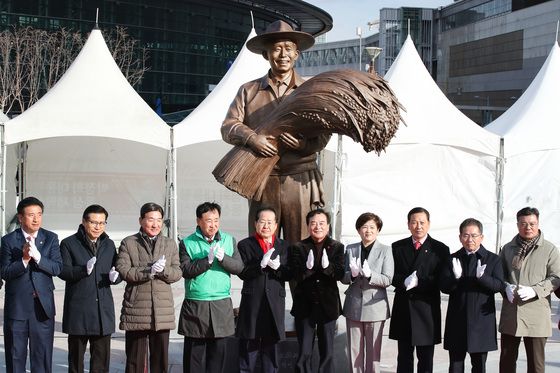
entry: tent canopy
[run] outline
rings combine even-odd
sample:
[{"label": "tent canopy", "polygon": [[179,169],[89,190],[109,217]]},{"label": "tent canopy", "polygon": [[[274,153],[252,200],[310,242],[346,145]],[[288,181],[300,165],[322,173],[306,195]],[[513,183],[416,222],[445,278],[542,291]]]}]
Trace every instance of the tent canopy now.
[{"label": "tent canopy", "polygon": [[402,123],[387,149],[379,157],[374,154],[365,154],[359,146],[346,139],[344,149],[346,160],[343,170],[342,197],[342,240],[348,242],[357,238],[354,222],[361,213],[371,211],[379,214],[384,223],[380,238],[382,242],[389,243],[410,234],[407,229],[406,216],[409,210],[417,205],[426,208],[432,213],[432,224],[430,233],[455,249],[459,244],[457,231],[461,221],[468,217],[476,217],[485,224],[488,248],[492,247],[492,229],[495,225],[496,208],[495,199],[495,165],[499,150],[499,137],[482,129],[454,107],[438,87],[423,64],[410,37],[408,37],[395,61],[385,77],[395,94],[407,111],[402,114],[407,126]]},{"label": "tent canopy", "polygon": [[555,42],[544,64],[532,82],[515,104],[497,119],[484,128],[504,138],[504,154],[506,158],[511,156],[534,151],[539,151],[560,148],[560,127],[558,123],[560,116],[560,106],[558,102],[558,83],[560,83],[560,46]]},{"label": "tent canopy", "polygon": [[497,156],[499,152],[499,137],[482,129],[463,114],[450,102],[434,81],[423,64],[409,35],[402,47],[395,61],[385,76],[390,85],[400,102],[404,105],[406,112],[401,113],[408,126],[401,124],[391,144],[417,143],[454,146],[469,149],[480,153]]},{"label": "tent canopy", "polygon": [[[209,141],[222,141],[220,132],[220,128],[230,105],[242,84],[262,76],[268,71],[269,64],[261,55],[250,52],[244,45],[239,54],[227,73],[213,90],[197,108],[182,121],[173,127],[174,131],[174,147],[179,148],[188,145]],[[248,40],[257,35],[253,28],[247,39]]]},{"label": "tent canopy", "polygon": [[6,124],[5,142],[10,144],[37,139],[70,136],[92,136],[124,139],[147,144],[166,149],[170,148],[169,127],[143,100],[128,82],[113,59],[99,29],[94,29],[79,54],[65,73],[52,89],[26,111]]}]

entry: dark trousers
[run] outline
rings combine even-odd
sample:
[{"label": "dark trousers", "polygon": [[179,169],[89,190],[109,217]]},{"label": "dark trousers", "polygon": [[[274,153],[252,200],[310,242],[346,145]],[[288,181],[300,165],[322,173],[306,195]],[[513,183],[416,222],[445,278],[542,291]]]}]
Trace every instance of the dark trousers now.
[{"label": "dark trousers", "polygon": [[266,338],[259,338],[255,339],[239,339],[239,346],[240,373],[250,373],[255,372],[256,363],[259,355],[261,356],[262,367],[261,372],[264,373],[276,373],[278,369],[277,356],[277,345],[278,341],[277,338],[272,339]]},{"label": "dark trousers", "polygon": [[149,366],[151,372],[164,373],[168,371],[168,358],[169,330],[151,331],[125,331],[125,338],[126,364],[126,373],[143,373],[146,371],[148,348],[149,344]]},{"label": "dark trousers", "polygon": [[315,327],[317,331],[317,338],[320,358],[319,373],[334,373],[333,349],[336,324],[336,320],[325,322],[318,322],[310,318],[296,318],[295,321],[296,332],[299,345],[299,354],[296,365],[296,372],[301,373],[309,373],[313,372],[312,367],[312,358],[313,346],[315,335]]},{"label": "dark trousers", "polygon": [[412,346],[410,341],[406,341],[398,340],[397,373],[410,373],[414,372],[414,358],[413,354],[416,347],[416,355],[418,360],[417,367],[417,373],[432,373],[433,367],[434,345],[422,346]]},{"label": "dark trousers", "polygon": [[68,338],[68,355],[69,373],[84,373],[84,356],[88,341],[90,345],[90,368],[89,372],[94,373],[105,373],[109,372],[110,360],[110,353],[111,335],[101,336],[91,336],[69,335]]},{"label": "dark trousers", "polygon": [[[455,351],[449,350],[449,356],[450,360],[449,373],[464,373],[464,362],[466,355],[466,351]],[[487,352],[482,352],[478,353],[469,353],[472,367],[471,372],[474,373],[485,373],[486,371],[485,367],[487,358]]]},{"label": "dark trousers", "polygon": [[519,346],[522,338],[524,343],[527,357],[527,372],[532,373],[545,373],[545,346],[547,339],[546,337],[519,337],[509,335],[501,333],[501,349],[499,367],[499,373],[516,373],[516,363],[518,355]]},{"label": "dark trousers", "polygon": [[226,338],[193,338],[185,337],[184,340],[183,363],[183,373],[200,373],[204,372],[213,373],[220,373],[225,371],[225,363],[227,340]]},{"label": "dark trousers", "polygon": [[4,337],[6,368],[6,373],[18,373],[26,371],[27,349],[29,342],[30,362],[30,370],[34,373],[48,373],[52,372],[52,360],[54,337],[54,318],[48,318],[38,300],[39,299],[35,299],[34,306],[34,312],[29,319],[25,320],[4,319]]}]

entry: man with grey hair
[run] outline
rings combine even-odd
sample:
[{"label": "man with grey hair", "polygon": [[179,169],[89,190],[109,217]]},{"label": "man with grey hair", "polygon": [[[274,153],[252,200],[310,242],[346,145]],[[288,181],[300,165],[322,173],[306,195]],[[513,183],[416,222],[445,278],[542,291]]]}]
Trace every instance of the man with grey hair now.
[{"label": "man with grey hair", "polygon": [[527,372],[545,373],[545,344],[552,331],[551,318],[550,293],[560,286],[560,254],[554,244],[544,239],[544,235],[539,228],[539,211],[532,207],[526,207],[517,212],[517,222],[518,234],[507,244],[501,249],[500,256],[503,267],[506,284],[504,290],[505,295],[502,307],[499,328],[501,335],[500,373],[516,373],[516,363],[519,345],[523,338],[527,357]]}]

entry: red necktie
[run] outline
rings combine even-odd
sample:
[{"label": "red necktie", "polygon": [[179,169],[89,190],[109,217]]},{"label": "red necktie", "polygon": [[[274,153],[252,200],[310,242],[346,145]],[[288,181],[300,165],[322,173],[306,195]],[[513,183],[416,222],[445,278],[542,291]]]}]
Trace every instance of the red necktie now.
[{"label": "red necktie", "polygon": [[415,241],[414,244],[415,250],[419,250],[422,244],[420,241]]}]

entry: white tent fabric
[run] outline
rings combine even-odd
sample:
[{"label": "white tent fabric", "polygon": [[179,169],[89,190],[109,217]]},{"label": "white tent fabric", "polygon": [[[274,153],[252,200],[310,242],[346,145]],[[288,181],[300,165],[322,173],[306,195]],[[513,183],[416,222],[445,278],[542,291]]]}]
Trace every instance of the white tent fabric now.
[{"label": "white tent fabric", "polygon": [[402,114],[407,126],[402,124],[387,150],[378,157],[374,154],[366,154],[360,146],[345,138],[344,150],[346,159],[343,167],[342,196],[342,241],[347,242],[359,239],[353,223],[360,214],[368,210],[377,213],[384,222],[380,240],[386,243],[408,236],[406,216],[411,207],[422,206],[431,212],[431,235],[449,245],[452,251],[460,247],[458,239],[458,226],[464,218],[473,217],[483,221],[486,236],[485,245],[494,251],[495,241],[496,207],[495,178],[496,160],[499,154],[499,137],[484,130],[466,117],[450,103],[426,70],[409,36],[395,61],[385,77],[399,100],[407,110]]},{"label": "white tent fabric", "polygon": [[[25,194],[39,197],[45,204],[44,226],[55,231],[63,237],[75,230],[81,219],[81,214],[86,206],[93,203],[100,203],[109,210],[108,234],[118,239],[137,230],[139,210],[142,203],[151,201],[163,204],[165,199],[166,183],[165,175],[170,142],[170,129],[140,97],[129,84],[114,61],[99,30],[93,30],[80,53],[58,83],[44,96],[25,112],[5,124],[5,142],[11,144],[26,141],[27,147],[24,170]],[[11,195],[13,179],[9,174],[6,180],[8,196],[6,200],[16,199]]]},{"label": "white tent fabric", "polygon": [[[174,126],[174,147],[177,149],[187,145],[201,143],[207,141],[221,140],[220,127],[225,117],[229,107],[241,85],[249,81],[262,76],[268,71],[269,64],[261,55],[250,52],[244,45],[236,59],[226,74],[203,102],[199,104],[195,110],[182,121]],[[253,28],[247,39],[248,40],[257,35]]]},{"label": "white tent fabric", "polygon": [[517,233],[515,213],[525,206],[537,207],[540,212],[540,224],[545,238],[560,246],[560,175],[558,171],[560,167],[560,128],[559,124],[560,108],[557,101],[558,87],[560,80],[560,46],[555,42],[545,62],[531,84],[513,106],[497,119],[484,128],[503,137],[505,162],[503,180],[503,223],[502,244],[506,243]]},{"label": "white tent fabric", "polygon": [[94,29],[79,54],[65,73],[52,89],[30,108],[6,124],[5,142],[9,144],[37,139],[66,136],[92,136],[117,138],[144,143],[170,150],[169,127],[143,100],[125,78],[114,61],[106,45],[100,30]]},{"label": "white tent fabric", "polygon": [[[220,82],[201,104],[188,116],[180,123],[173,127],[174,137],[174,146],[177,150],[177,161],[178,179],[177,183],[178,205],[178,231],[180,238],[191,233],[196,225],[195,218],[195,209],[198,204],[205,201],[214,201],[222,205],[222,229],[240,238],[247,236],[247,224],[248,204],[244,198],[228,190],[216,181],[211,172],[221,158],[232,147],[223,141],[221,137],[220,128],[229,107],[241,85],[246,82],[265,75],[269,67],[268,62],[260,55],[252,53],[244,46],[227,73]],[[247,40],[256,35],[255,31],[251,30]]]},{"label": "white tent fabric", "polygon": [[0,123],[4,123],[8,121],[9,119],[8,115],[7,117],[3,112],[0,112]]}]

